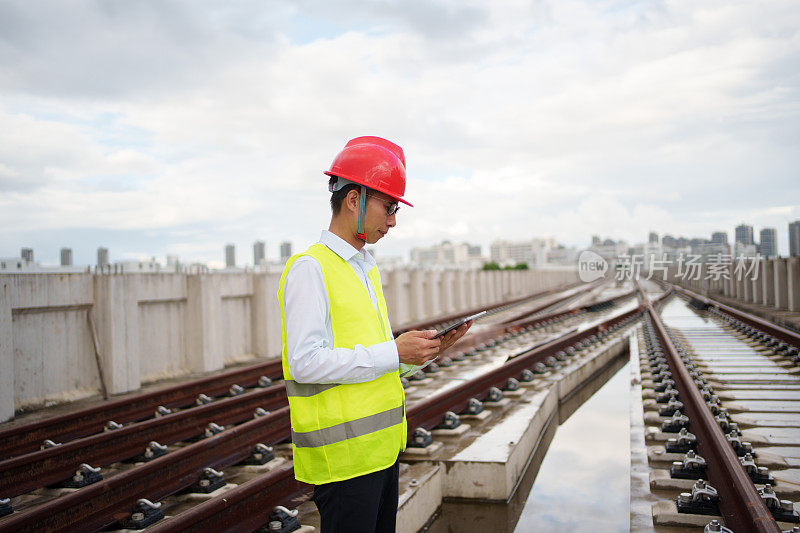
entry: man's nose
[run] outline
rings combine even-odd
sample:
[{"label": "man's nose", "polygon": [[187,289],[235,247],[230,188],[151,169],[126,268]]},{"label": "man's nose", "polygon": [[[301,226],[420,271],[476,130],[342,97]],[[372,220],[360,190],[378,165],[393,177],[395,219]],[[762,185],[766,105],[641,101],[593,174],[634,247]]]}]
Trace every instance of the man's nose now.
[{"label": "man's nose", "polygon": [[394,213],[387,218],[387,226],[390,227],[394,227],[396,224],[396,216]]}]

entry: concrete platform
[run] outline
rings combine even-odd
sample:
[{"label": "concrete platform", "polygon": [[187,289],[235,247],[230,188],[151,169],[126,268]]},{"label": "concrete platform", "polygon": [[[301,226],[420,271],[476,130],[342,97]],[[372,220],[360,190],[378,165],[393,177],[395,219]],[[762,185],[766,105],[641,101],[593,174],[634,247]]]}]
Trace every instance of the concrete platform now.
[{"label": "concrete platform", "polygon": [[522,473],[541,431],[558,406],[558,399],[556,387],[537,393],[524,405],[508,414],[490,430],[477,438],[471,444],[451,458],[442,461],[446,472],[444,496],[449,497],[501,501],[507,500]]},{"label": "concrete platform", "polygon": [[524,470],[528,460],[547,423],[557,412],[560,401],[569,397],[597,373],[626,351],[629,343],[628,337],[618,337],[611,342],[570,360],[550,376],[544,378],[544,385],[539,389],[522,396],[518,399],[506,398],[493,405],[503,404],[507,409],[499,420],[488,421],[491,427],[486,428],[470,442],[460,449],[456,448],[450,457],[434,457],[444,466],[445,476],[444,498],[473,499],[488,501],[506,501],[512,494]]},{"label": "concrete platform", "polygon": [[397,523],[397,533],[413,533],[420,530],[434,514],[439,507],[443,498],[444,474],[441,465],[421,463],[417,465],[410,465],[410,469],[401,476]]}]

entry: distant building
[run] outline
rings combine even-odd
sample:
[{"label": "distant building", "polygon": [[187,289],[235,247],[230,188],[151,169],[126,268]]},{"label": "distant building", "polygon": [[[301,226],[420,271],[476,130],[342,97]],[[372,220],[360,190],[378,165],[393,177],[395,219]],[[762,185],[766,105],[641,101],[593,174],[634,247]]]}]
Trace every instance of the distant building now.
[{"label": "distant building", "polygon": [[711,242],[715,244],[728,244],[728,239],[727,232],[712,232]]},{"label": "distant building", "polygon": [[530,240],[513,242],[502,240],[497,240],[492,243],[490,249],[490,257],[492,262],[495,262],[502,266],[513,265],[520,263],[526,263],[530,267],[540,266],[546,263],[547,252],[556,246],[556,241],[552,238],[535,238]]},{"label": "distant building", "polygon": [[[86,268],[69,265],[43,266],[34,261],[34,252],[32,248],[22,248],[20,257],[0,258],[0,273],[71,273],[86,272]],[[65,248],[69,253],[63,255],[64,259],[72,260],[71,250]]]},{"label": "distant building", "polygon": [[401,256],[378,256],[374,258],[379,267],[382,272],[395,269],[402,268],[406,264]]},{"label": "distant building", "polygon": [[444,241],[440,244],[434,245],[430,247],[416,247],[411,250],[410,254],[411,264],[425,268],[480,268],[486,260],[481,254],[481,247],[464,242],[459,244],[453,244],[449,241]]},{"label": "distant building", "polygon": [[731,251],[730,246],[726,243],[722,243],[704,240],[705,241],[692,247],[692,254],[703,256],[702,262],[717,262],[730,255]]},{"label": "distant building", "polygon": [[109,256],[108,249],[104,247],[98,247],[97,252],[97,267],[105,267],[109,265]]},{"label": "distant building", "polygon": [[628,255],[630,251],[628,244],[624,241],[615,241],[611,239],[606,239],[603,241],[592,245],[589,249],[604,258],[611,265],[615,264],[619,261],[621,257]]},{"label": "distant building", "polygon": [[61,266],[72,266],[73,262],[72,253],[72,248],[62,248],[60,251],[60,262]]},{"label": "distant building", "polygon": [[733,256],[734,258],[745,257],[754,257],[757,255],[758,251],[756,244],[745,244],[738,242],[734,243]]},{"label": "distant building", "polygon": [[768,257],[773,257],[777,256],[777,237],[775,228],[763,228],[760,232],[760,238],[758,246],[758,252],[761,256]]},{"label": "distant building", "polygon": [[741,224],[735,228],[735,243],[740,243],[746,245],[754,245],[754,234],[753,227],[745,224]]},{"label": "distant building", "polygon": [[793,222],[788,225],[789,233],[789,252],[791,256],[800,256],[800,220],[798,220]]},{"label": "distant building", "polygon": [[595,235],[593,236],[592,237],[592,246],[599,246],[601,243],[601,239],[599,236]]},{"label": "distant building", "polygon": [[577,248],[573,247],[567,247],[558,243],[557,245],[546,252],[546,258],[545,263],[549,265],[558,265],[574,267],[578,262],[578,258],[579,252]]},{"label": "distant building", "polygon": [[266,262],[266,245],[264,241],[258,240],[253,244],[254,264],[256,266],[263,266]]},{"label": "distant building", "polygon": [[285,241],[280,244],[280,258],[282,262],[287,261],[292,255],[292,243],[288,241]]},{"label": "distant building", "polygon": [[137,259],[118,261],[114,261],[114,273],[158,273],[162,271],[161,265],[153,257],[148,260],[135,260]]},{"label": "distant building", "polygon": [[167,266],[169,270],[179,271],[180,267],[179,256],[172,254],[168,254],[166,257]]},{"label": "distant building", "polygon": [[236,266],[235,253],[235,245],[231,244],[227,244],[225,247],[225,262],[226,268],[233,268]]},{"label": "distant building", "polygon": [[19,257],[10,257],[8,258],[0,258],[0,272],[14,273],[17,272],[23,272],[27,271],[26,267],[27,263],[23,258]]},{"label": "distant building", "polygon": [[659,237],[658,233],[654,232],[649,232],[648,242],[652,244],[655,243],[659,243]]}]

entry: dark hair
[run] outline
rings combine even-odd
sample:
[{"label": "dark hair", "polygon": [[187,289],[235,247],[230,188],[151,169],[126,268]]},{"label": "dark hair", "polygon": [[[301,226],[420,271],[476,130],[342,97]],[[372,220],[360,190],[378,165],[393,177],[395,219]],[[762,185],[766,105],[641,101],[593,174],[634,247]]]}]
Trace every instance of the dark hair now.
[{"label": "dark hair", "polygon": [[[340,189],[332,193],[330,200],[331,208],[334,215],[338,215],[341,210],[343,200],[351,190],[359,190],[360,186],[356,184],[348,184]],[[329,178],[329,186],[335,184],[337,177],[334,176]]]}]

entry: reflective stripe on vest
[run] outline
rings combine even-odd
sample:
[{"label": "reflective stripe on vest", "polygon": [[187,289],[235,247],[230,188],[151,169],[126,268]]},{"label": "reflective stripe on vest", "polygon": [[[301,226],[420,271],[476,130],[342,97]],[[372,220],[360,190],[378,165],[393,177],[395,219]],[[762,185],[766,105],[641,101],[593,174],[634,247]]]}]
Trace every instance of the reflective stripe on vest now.
[{"label": "reflective stripe on vest", "polygon": [[333,426],[309,432],[299,433],[292,431],[292,440],[294,445],[299,448],[324,446],[371,433],[399,424],[403,421],[404,411],[404,406],[400,406],[355,420],[346,422]]},{"label": "reflective stripe on vest", "polygon": [[338,384],[297,383],[294,380],[286,379],[284,381],[288,397],[310,397],[337,386]]},{"label": "reflective stripe on vest", "polygon": [[339,384],[298,383],[293,379],[288,365],[284,297],[286,277],[294,261],[301,256],[311,257],[319,263],[328,299],[333,344],[328,347],[352,349],[356,345],[369,346],[393,340],[387,318],[388,313],[377,269],[373,267],[366,275],[376,297],[376,307],[361,279],[346,261],[322,244],[316,244],[303,253],[289,259],[279,284],[278,297],[281,313],[281,329],[283,340],[282,362],[285,385],[290,407],[295,477],[300,481],[312,484],[321,484],[348,479],[392,466],[406,443],[405,398],[397,369],[368,382]]}]

